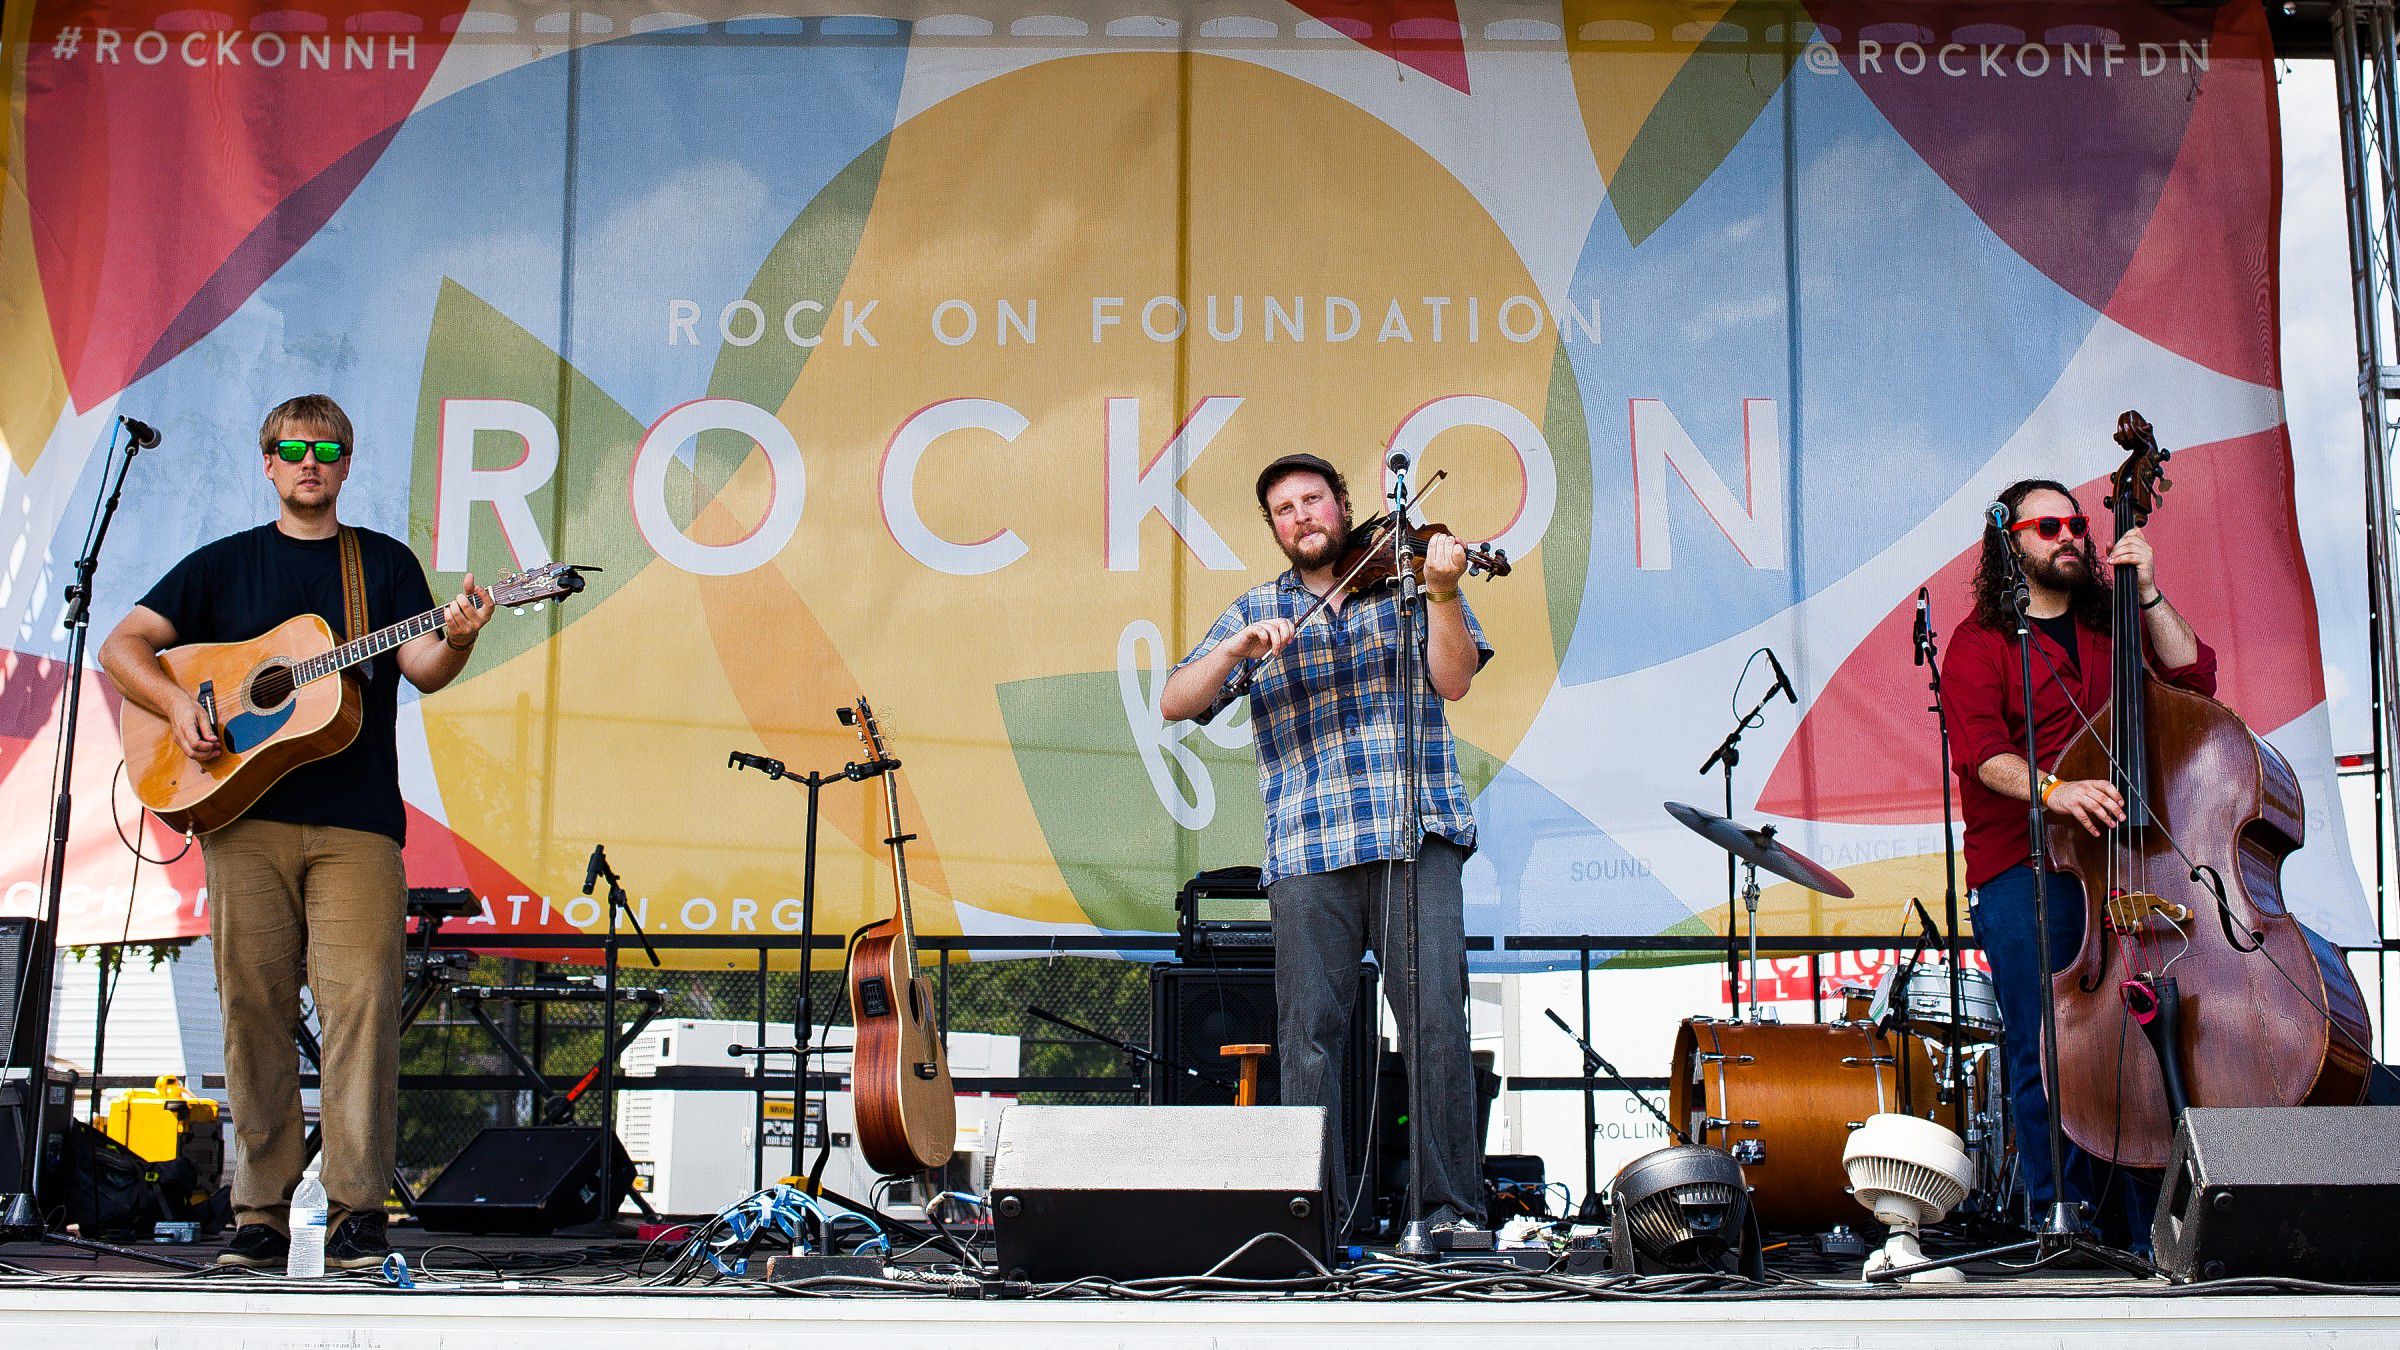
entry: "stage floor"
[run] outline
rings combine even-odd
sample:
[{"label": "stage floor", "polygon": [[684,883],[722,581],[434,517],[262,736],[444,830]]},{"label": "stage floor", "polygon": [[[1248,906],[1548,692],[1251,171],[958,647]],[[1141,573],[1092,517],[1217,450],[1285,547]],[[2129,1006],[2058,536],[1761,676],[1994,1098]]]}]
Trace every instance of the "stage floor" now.
[{"label": "stage floor", "polygon": [[[336,1273],[308,1286],[231,1270],[191,1274],[25,1241],[0,1245],[0,1344],[102,1350],[118,1347],[506,1347],[510,1350],[607,1350],[754,1341],[854,1344],[868,1334],[888,1344],[1219,1346],[1305,1339],[1310,1344],[1494,1345],[1494,1340],[1683,1346],[1910,1347],[1969,1344],[1988,1350],[2105,1340],[2116,1350],[2132,1347],[2389,1346],[2400,1343],[2400,1291],[2332,1291],[2249,1283],[2181,1288],[2097,1270],[2024,1272],[1980,1265],[1965,1286],[1864,1287],[1849,1263],[1795,1253],[1772,1286],[1708,1292],[1664,1292],[1662,1280],[1631,1290],[1600,1279],[1554,1301],[1247,1293],[1167,1300],[1087,1297],[979,1298],[926,1291],[861,1293],[829,1286],[798,1294],[735,1278],[706,1286],[646,1287],[662,1266],[657,1253],[637,1269],[642,1243],[428,1235],[402,1225],[392,1233],[416,1286],[403,1290],[375,1272]],[[217,1244],[144,1249],[189,1259],[213,1259]],[[1484,1292],[1526,1300],[1534,1292],[1494,1285]]]}]

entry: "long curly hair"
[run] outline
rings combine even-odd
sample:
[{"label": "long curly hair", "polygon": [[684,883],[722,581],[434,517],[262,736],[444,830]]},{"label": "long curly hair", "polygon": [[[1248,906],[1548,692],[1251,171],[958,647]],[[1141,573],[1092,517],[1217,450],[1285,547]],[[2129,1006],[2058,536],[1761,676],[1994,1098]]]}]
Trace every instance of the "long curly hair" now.
[{"label": "long curly hair", "polygon": [[[2010,590],[2010,570],[2005,550],[2015,547],[2009,532],[1996,528],[1987,520],[1983,531],[1979,559],[1972,583],[1976,620],[1996,632],[2013,631],[2016,621]],[[2068,608],[2082,626],[2105,633],[2111,625],[2111,594],[2105,568],[2100,565],[2089,533],[2083,542],[2088,565],[2085,580],[2074,588]],[[2010,484],[1995,497],[2013,516],[2023,498],[2035,490],[2049,490],[2066,497],[2082,511],[2072,491],[2060,482],[2047,479],[2023,479]]]}]

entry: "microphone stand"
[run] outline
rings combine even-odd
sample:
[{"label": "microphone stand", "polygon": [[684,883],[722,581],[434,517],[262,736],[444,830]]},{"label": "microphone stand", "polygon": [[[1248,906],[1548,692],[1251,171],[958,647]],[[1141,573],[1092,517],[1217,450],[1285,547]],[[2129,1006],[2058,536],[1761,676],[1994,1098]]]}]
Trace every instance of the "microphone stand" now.
[{"label": "microphone stand", "polygon": [[[2056,1098],[2048,1103],[2046,1141],[2055,1195],[2047,1213],[2038,1217],[2034,1237],[2013,1244],[1867,1272],[1868,1282],[1891,1282],[1980,1260],[2036,1253],[2035,1267],[2076,1252],[2144,1278],[2158,1274],[2157,1267],[2136,1256],[2106,1246],[2077,1226],[2073,1206],[2065,1200],[2064,1133]],[[2056,1038],[2056,995],[2050,972],[2050,917],[2047,911],[2047,842],[2039,791],[2031,790],[2028,799],[2029,863],[2033,870],[2035,918],[2042,1019],[2041,1030],[2045,1083],[2054,1086],[2060,1083]],[[2030,790],[2039,780],[2030,631],[2030,586],[2013,542],[2003,539],[2001,550],[2010,573],[2023,714],[2023,752]]]},{"label": "microphone stand", "polygon": [[[138,433],[126,438],[112,484],[104,458],[102,481],[107,487],[74,568],[75,580],[65,589],[62,625],[70,634],[59,747],[60,764],[40,913],[33,925],[15,998],[12,1039],[0,1046],[0,1092],[7,1092],[21,1071],[30,1129],[19,1143],[19,1191],[0,1195],[0,1241],[23,1238],[121,1256],[175,1269],[199,1270],[199,1263],[46,1230],[41,1194],[50,1092],[48,1049],[51,1027],[51,985],[56,956],[56,931],[62,916],[65,861],[72,807],[72,779],[80,719],[80,697],[87,652],[91,601],[99,557],[135,456],[157,437]],[[29,1047],[31,1064],[16,1063],[19,1046]],[[59,1108],[72,1116],[72,1101],[67,1099]],[[112,433],[110,456],[118,446]]]},{"label": "microphone stand", "polygon": [[1952,1108],[1954,1127],[1963,1139],[1967,1135],[1965,1095],[1956,1080],[1958,1048],[1964,1020],[1963,979],[1963,954],[1957,874],[1957,842],[1953,825],[1953,764],[1935,633],[1930,623],[1929,590],[1919,587],[1919,616],[1913,641],[1916,663],[1926,668],[1931,701],[1927,710],[1933,714],[1938,737],[1943,810],[1946,946],[1948,953],[1948,990],[1952,1021],[1944,1042],[1950,1062],[1938,1090]]},{"label": "microphone stand", "polygon": [[1691,1142],[1685,1133],[1643,1093],[1638,1089],[1584,1037],[1573,1029],[1554,1009],[1545,1008],[1545,1016],[1574,1042],[1582,1052],[1586,1081],[1584,1091],[1588,1099],[1594,1091],[1589,1080],[1597,1071],[1630,1095],[1653,1117],[1661,1123],[1677,1143],[1687,1145]]},{"label": "microphone stand", "polygon": [[[1738,1014],[1743,990],[1747,982],[1750,1005],[1749,1020],[1759,1020],[1755,975],[1745,983],[1741,973],[1739,923],[1736,918],[1737,904],[1747,906],[1753,949],[1756,941],[1757,892],[1754,885],[1745,895],[1739,884],[1736,857],[1727,853],[1728,928],[1726,954],[1728,975],[1733,993],[1730,1003]],[[1780,676],[1715,748],[1697,771],[1705,777],[1713,769],[1721,770],[1725,816],[1730,820],[1734,815],[1733,771],[1740,759],[1740,741],[1747,730],[1760,724],[1766,705],[1787,688]]]},{"label": "microphone stand", "polygon": [[[859,782],[897,769],[900,761],[890,758],[847,762],[839,772],[793,774],[783,761],[735,750],[728,755],[728,769],[754,768],[773,780],[794,782],[806,792],[801,945],[803,970],[794,1024],[794,1046],[787,1048],[729,1046],[730,1053],[762,1057],[769,1055],[792,1055],[794,1062],[793,1166],[799,1176],[811,1084],[809,1058],[830,1053],[833,1047],[814,1047],[813,967],[816,881],[821,790],[830,783]],[[896,1220],[876,1208],[822,1187],[821,1177],[831,1155],[830,1116],[819,1115],[825,1123],[816,1160],[806,1171],[803,1185],[808,1192],[883,1222],[887,1228],[923,1240],[936,1240],[922,1230]],[[846,721],[851,708],[837,708],[836,717]],[[821,1245],[830,1238],[830,1224],[821,1232]]]},{"label": "microphone stand", "polygon": [[618,1017],[619,911],[631,924],[655,970],[662,964],[630,905],[620,879],[606,859],[604,845],[596,844],[587,867],[587,877],[582,893],[589,897],[599,879],[607,882],[608,927],[604,951],[603,1034],[600,1079],[602,1106],[602,1138],[600,1142],[599,1190],[601,1211],[592,1222],[593,1231],[614,1231],[616,1225],[614,1179],[616,1150],[615,1113],[617,1099]]},{"label": "microphone stand", "polygon": [[1423,1255],[1433,1251],[1424,1220],[1423,1176],[1426,1160],[1423,1124],[1423,1086],[1427,1068],[1423,1032],[1418,865],[1421,856],[1420,747],[1419,686],[1426,679],[1421,578],[1408,566],[1408,459],[1396,453],[1389,462],[1395,477],[1388,499],[1393,503],[1391,542],[1401,640],[1397,661],[1403,713],[1400,741],[1402,805],[1398,859],[1401,867],[1405,965],[1409,994],[1407,1037],[1408,1181],[1401,1253]]}]

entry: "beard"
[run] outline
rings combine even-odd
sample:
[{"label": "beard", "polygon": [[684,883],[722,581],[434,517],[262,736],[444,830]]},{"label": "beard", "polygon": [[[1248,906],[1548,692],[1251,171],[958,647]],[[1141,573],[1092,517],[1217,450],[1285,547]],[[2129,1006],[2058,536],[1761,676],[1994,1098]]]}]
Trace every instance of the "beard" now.
[{"label": "beard", "polygon": [[2087,539],[2080,548],[2059,551],[2046,560],[2038,563],[2029,562],[2025,569],[2030,581],[2049,589],[2076,595],[2099,588],[2098,567],[2093,547]]},{"label": "beard", "polygon": [[1288,543],[1278,538],[1279,546],[1293,566],[1305,571],[1326,566],[1339,556],[1348,538],[1350,523],[1346,519],[1331,532],[1306,534]]}]

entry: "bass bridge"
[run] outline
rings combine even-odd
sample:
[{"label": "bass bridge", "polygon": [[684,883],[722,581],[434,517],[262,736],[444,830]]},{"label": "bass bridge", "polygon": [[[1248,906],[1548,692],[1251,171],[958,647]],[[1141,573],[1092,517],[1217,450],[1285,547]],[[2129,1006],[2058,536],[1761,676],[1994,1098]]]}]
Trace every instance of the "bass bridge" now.
[{"label": "bass bridge", "polygon": [[2153,916],[2159,916],[2178,926],[2190,921],[2192,913],[2188,906],[2165,900],[2156,894],[2118,890],[2111,893],[2106,904],[2106,919],[2111,929],[2121,935],[2134,935]]}]

